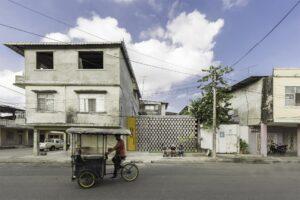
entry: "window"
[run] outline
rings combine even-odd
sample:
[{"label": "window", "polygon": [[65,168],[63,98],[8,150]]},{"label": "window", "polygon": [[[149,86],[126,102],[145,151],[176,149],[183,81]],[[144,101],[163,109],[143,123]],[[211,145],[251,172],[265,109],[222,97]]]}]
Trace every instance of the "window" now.
[{"label": "window", "polygon": [[80,94],[79,97],[79,102],[80,112],[87,112],[91,113],[96,112],[105,112],[105,94]]},{"label": "window", "polygon": [[145,105],[145,110],[154,111],[155,109],[155,105]]},{"label": "window", "polygon": [[37,62],[36,68],[39,69],[53,69],[53,52],[37,52],[36,55],[36,64]]},{"label": "window", "polygon": [[38,93],[37,96],[37,111],[42,112],[53,112],[54,110],[54,94],[46,93]]},{"label": "window", "polygon": [[288,106],[300,106],[300,86],[286,86],[285,89],[285,105]]},{"label": "window", "polygon": [[23,118],[21,119],[25,118],[25,111],[17,111],[15,112],[16,118]]},{"label": "window", "polygon": [[79,69],[103,69],[103,52],[79,52]]}]

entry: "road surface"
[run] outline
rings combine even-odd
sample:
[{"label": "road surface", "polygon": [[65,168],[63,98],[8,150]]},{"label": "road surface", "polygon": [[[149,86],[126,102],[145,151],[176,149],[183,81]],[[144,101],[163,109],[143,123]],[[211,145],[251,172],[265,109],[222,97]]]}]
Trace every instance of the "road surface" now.
[{"label": "road surface", "polygon": [[124,181],[120,179],[114,180],[110,180],[108,176],[103,182],[96,187],[88,190],[80,189],[75,182],[70,182],[70,168],[65,166],[29,165],[31,164],[0,164],[0,199],[5,200],[16,199],[29,200],[41,199],[50,200],[70,199],[74,200],[95,199],[116,200],[120,199],[125,200],[156,200],[160,199],[181,200],[185,199],[236,200],[260,199],[263,200],[286,200],[291,199],[296,200],[300,200],[300,164],[244,164],[222,163],[215,163],[213,164],[183,165],[164,165],[152,164],[141,166],[140,171],[140,175],[137,181],[130,183]]}]

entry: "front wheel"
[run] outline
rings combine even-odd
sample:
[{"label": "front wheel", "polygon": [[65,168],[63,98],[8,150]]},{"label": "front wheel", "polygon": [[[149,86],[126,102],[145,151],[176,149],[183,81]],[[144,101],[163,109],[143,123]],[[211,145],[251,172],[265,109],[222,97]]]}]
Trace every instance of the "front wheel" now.
[{"label": "front wheel", "polygon": [[92,187],[96,184],[96,176],[93,172],[89,171],[83,171],[79,174],[77,182],[79,186],[84,189],[88,189]]},{"label": "front wheel", "polygon": [[128,163],[124,165],[121,170],[121,176],[124,180],[129,182],[133,181],[138,177],[139,173],[138,167],[134,164],[132,163]]}]

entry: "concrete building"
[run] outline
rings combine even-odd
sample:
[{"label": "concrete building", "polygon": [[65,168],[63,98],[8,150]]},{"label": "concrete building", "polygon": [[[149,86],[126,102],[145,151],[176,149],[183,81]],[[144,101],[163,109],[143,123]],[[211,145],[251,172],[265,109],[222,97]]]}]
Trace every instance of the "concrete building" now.
[{"label": "concrete building", "polygon": [[249,149],[251,153],[267,156],[268,152],[268,148],[272,142],[281,145],[287,145],[287,152],[291,155],[296,155],[300,156],[300,74],[300,68],[274,68],[273,72],[273,76],[252,76],[232,86],[231,93],[233,94],[233,98],[231,101],[234,112],[234,118],[235,122],[249,127],[248,136]]},{"label": "concrete building", "polygon": [[139,114],[142,115],[159,115],[164,116],[168,113],[166,112],[168,105],[168,103],[164,102],[155,101],[145,100],[140,100],[139,107]]},{"label": "concrete building", "polygon": [[0,148],[22,147],[28,146],[32,146],[33,142],[33,129],[25,125],[25,110],[6,105],[0,105]]},{"label": "concrete building", "polygon": [[39,142],[41,138],[46,139],[51,132],[64,132],[65,147],[69,139],[64,131],[70,127],[87,127],[110,128],[119,128],[126,127],[126,116],[133,116],[138,114],[140,93],[137,83],[127,52],[126,48],[123,42],[117,42],[113,43],[9,43],[4,44],[25,58],[25,67],[23,76],[16,76],[15,85],[25,89],[26,99],[26,112],[27,124],[34,127],[34,154],[38,156],[39,150]]}]

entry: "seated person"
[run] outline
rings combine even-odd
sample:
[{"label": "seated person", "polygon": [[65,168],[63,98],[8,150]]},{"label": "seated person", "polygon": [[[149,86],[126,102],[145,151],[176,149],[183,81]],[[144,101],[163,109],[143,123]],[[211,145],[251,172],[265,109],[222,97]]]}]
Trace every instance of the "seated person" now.
[{"label": "seated person", "polygon": [[163,143],[162,147],[163,157],[168,157],[168,153],[167,148]]},{"label": "seated person", "polygon": [[174,144],[170,147],[171,151],[171,157],[175,157],[176,155],[176,146]]},{"label": "seated person", "polygon": [[182,144],[180,144],[178,150],[178,156],[183,157],[184,153],[184,148]]}]

